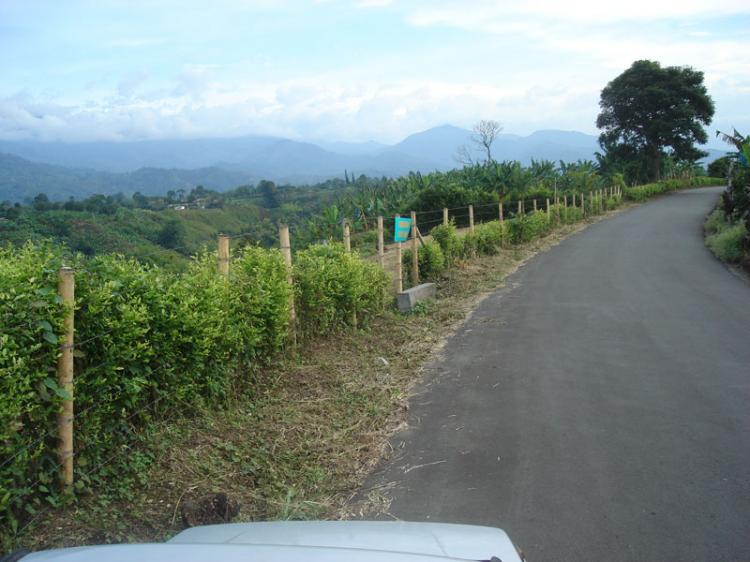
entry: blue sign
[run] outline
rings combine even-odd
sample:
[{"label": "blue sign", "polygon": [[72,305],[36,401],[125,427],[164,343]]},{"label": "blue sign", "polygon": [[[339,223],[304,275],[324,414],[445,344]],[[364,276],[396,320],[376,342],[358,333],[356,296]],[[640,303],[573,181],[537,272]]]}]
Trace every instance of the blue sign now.
[{"label": "blue sign", "polygon": [[411,218],[406,218],[396,217],[394,224],[394,242],[403,242],[409,240],[409,235],[411,228]]}]

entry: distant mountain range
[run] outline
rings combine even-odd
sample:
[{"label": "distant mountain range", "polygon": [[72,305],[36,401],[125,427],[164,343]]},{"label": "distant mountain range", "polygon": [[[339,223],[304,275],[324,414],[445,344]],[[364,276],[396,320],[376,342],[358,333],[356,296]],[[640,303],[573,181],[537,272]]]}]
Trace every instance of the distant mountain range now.
[{"label": "distant mountain range", "polygon": [[[344,175],[344,171],[373,176],[397,176],[413,171],[447,170],[457,166],[456,153],[461,145],[470,146],[471,131],[449,125],[444,125],[411,135],[393,146],[374,142],[354,143],[325,141],[305,142],[266,136],[209,139],[71,143],[28,141],[0,141],[0,200],[24,201],[43,191],[52,199],[81,198],[94,193],[162,194],[171,189],[187,189],[199,184],[212,189],[223,190],[264,179],[295,184],[310,183]],[[581,159],[593,159],[598,147],[597,137],[574,131],[542,130],[527,136],[500,134],[493,145],[493,157],[498,160],[517,160],[527,165],[532,160],[575,161]],[[723,155],[724,151],[710,150],[710,160]]]}]

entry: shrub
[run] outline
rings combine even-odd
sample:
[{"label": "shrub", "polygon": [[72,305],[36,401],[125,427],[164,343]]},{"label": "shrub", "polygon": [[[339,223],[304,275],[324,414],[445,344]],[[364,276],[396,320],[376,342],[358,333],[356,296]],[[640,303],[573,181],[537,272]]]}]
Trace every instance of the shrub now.
[{"label": "shrub", "polygon": [[41,506],[41,497],[55,488],[56,478],[50,474],[57,461],[53,452],[56,444],[54,418],[63,391],[57,387],[55,369],[58,352],[57,334],[61,333],[64,310],[57,297],[57,282],[56,273],[61,263],[59,254],[48,245],[36,246],[27,244],[20,249],[0,248],[0,366],[0,469],[0,528],[15,531],[22,517],[27,516]]},{"label": "shrub", "polygon": [[439,244],[446,262],[446,266],[452,265],[457,259],[463,255],[464,244],[462,238],[458,236],[454,222],[452,221],[446,225],[442,224],[433,228],[430,233],[434,240]]},{"label": "shrub", "polygon": [[[196,256],[184,274],[175,273],[111,254],[85,260],[77,256],[75,327],[76,489],[107,481],[104,494],[115,495],[145,482],[146,470],[153,460],[150,438],[157,419],[194,410],[197,403],[220,406],[241,381],[244,390],[248,372],[277,354],[287,341],[293,290],[288,284],[286,266],[279,251],[246,246],[234,259],[228,279],[217,274],[215,253],[203,252]],[[24,520],[45,504],[58,505],[55,415],[65,391],[57,387],[55,369],[64,314],[56,289],[61,254],[50,246],[29,244],[19,249],[0,249],[0,317],[4,326],[0,339],[0,457],[4,461],[0,467],[0,525],[7,540]],[[385,307],[389,279],[380,267],[345,252],[341,245],[311,247],[297,255],[295,287],[301,324],[306,334],[324,334],[351,320],[353,312],[361,323]]]},{"label": "shrub", "polygon": [[242,331],[240,355],[247,360],[266,363],[276,353],[282,349],[289,336],[290,308],[293,292],[287,280],[287,269],[282,255],[278,250],[255,247],[247,247],[232,261],[232,277],[235,317],[233,321],[234,328]]},{"label": "shrub", "polygon": [[704,229],[707,234],[712,234],[717,233],[725,229],[727,226],[723,210],[719,209],[715,209],[708,217],[704,224]]},{"label": "shrub", "polygon": [[504,226],[498,221],[492,221],[475,226],[475,233],[476,241],[475,245],[477,253],[490,255],[497,253],[504,240]]},{"label": "shrub", "polygon": [[[560,210],[560,214],[561,220],[564,224],[572,224],[583,220],[583,210],[579,207],[570,206]],[[554,206],[552,212],[556,212]]]},{"label": "shrub", "polygon": [[[418,262],[420,279],[425,280],[437,281],[446,267],[446,261],[440,245],[434,242],[428,242],[418,248]],[[409,271],[411,267],[412,253],[410,249],[404,252],[402,262],[404,271]]]},{"label": "shrub", "polygon": [[723,261],[730,263],[736,263],[740,261],[743,255],[743,241],[747,233],[746,229],[744,224],[740,223],[726,228],[716,234],[709,236],[706,240],[706,244],[717,257]]},{"label": "shrub", "polygon": [[627,188],[623,192],[626,199],[632,200],[638,202],[644,201],[654,196],[687,187],[696,186],[702,186],[721,185],[726,181],[720,178],[702,177],[691,177],[693,178],[663,180],[658,182]]},{"label": "shrub", "polygon": [[517,244],[530,241],[535,238],[541,237],[549,231],[550,226],[545,213],[539,212],[516,217],[506,222],[508,226],[508,235],[511,242]]},{"label": "shrub", "polygon": [[330,333],[344,325],[351,323],[353,315],[357,315],[358,322],[366,322],[368,318],[382,311],[385,306],[389,281],[387,274],[376,264],[361,260],[356,253],[347,253],[341,243],[325,245],[315,245],[299,252],[295,255],[294,275],[297,307],[300,326],[305,337]]}]

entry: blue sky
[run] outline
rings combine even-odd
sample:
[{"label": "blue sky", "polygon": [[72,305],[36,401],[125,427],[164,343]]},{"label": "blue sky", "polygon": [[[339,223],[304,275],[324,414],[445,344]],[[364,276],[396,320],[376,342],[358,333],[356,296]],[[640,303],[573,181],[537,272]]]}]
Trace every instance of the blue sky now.
[{"label": "blue sky", "polygon": [[600,89],[638,58],[649,58],[667,65],[690,65],[705,72],[707,85],[718,109],[711,129],[735,127],[750,132],[750,1],[634,0],[616,6],[589,0],[514,2],[423,0],[295,1],[275,0],[149,1],[100,0],[55,2],[0,0],[0,137],[76,141],[101,139],[120,140],[268,134],[304,139],[397,141],[410,133],[445,123],[468,127],[480,118],[501,121],[506,132],[525,134],[547,127],[594,132]]}]

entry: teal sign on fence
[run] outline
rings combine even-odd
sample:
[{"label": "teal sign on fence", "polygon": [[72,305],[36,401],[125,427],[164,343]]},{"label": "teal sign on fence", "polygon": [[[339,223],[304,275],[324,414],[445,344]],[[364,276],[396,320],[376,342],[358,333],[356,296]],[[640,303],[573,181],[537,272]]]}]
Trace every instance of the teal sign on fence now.
[{"label": "teal sign on fence", "polygon": [[411,227],[411,218],[406,218],[396,217],[394,224],[394,242],[403,242],[408,240]]}]

